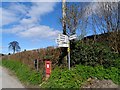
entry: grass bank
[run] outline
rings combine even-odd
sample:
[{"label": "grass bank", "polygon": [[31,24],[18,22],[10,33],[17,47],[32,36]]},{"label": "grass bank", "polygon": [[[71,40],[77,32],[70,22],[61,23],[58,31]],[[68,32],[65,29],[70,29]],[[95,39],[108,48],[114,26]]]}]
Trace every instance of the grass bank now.
[{"label": "grass bank", "polygon": [[77,65],[76,67],[72,68],[70,69],[72,70],[64,69],[60,69],[59,67],[55,69],[52,73],[51,77],[50,78],[46,83],[41,86],[44,88],[80,88],[82,84],[84,84],[88,78],[93,77],[95,77],[101,80],[104,79],[111,80],[115,83],[120,85],[120,70],[118,68],[112,67],[107,69],[102,67],[102,66],[93,67],[89,66]]},{"label": "grass bank", "polygon": [[13,72],[18,78],[22,83],[29,85],[31,84],[32,85],[39,85],[42,81],[40,73],[39,73],[35,71],[30,69],[30,68],[23,64],[18,61],[12,60],[2,60],[2,66],[7,68]]}]

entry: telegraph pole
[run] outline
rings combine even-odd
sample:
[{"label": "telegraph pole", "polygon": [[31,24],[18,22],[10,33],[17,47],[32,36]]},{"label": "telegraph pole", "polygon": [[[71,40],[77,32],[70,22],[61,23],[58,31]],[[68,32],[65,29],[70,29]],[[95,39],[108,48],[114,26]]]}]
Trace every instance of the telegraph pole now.
[{"label": "telegraph pole", "polygon": [[62,0],[62,22],[63,30],[63,34],[66,35],[66,0]]}]

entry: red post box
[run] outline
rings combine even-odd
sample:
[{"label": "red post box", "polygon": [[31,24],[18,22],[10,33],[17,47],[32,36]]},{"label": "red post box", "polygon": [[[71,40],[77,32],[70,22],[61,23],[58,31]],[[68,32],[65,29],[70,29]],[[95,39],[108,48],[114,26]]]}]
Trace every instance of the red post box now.
[{"label": "red post box", "polygon": [[45,64],[46,72],[46,78],[49,78],[51,73],[51,61],[49,60],[45,60]]}]

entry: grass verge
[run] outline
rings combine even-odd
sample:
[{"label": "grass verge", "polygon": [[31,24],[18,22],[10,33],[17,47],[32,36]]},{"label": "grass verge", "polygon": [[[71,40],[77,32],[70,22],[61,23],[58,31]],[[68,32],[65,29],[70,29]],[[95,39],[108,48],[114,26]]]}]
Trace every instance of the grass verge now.
[{"label": "grass verge", "polygon": [[14,73],[22,83],[29,85],[31,84],[34,85],[38,85],[42,82],[41,75],[40,73],[32,70],[30,68],[18,61],[12,60],[2,60],[2,66],[3,66],[7,68],[13,72],[14,72]]}]

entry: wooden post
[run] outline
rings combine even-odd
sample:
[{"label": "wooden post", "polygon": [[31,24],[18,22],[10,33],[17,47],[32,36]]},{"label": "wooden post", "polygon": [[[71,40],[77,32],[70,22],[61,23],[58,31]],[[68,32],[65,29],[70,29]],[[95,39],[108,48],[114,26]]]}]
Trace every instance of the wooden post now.
[{"label": "wooden post", "polygon": [[38,63],[39,65],[39,60],[37,58],[37,72],[39,70],[38,65],[39,67]]}]

